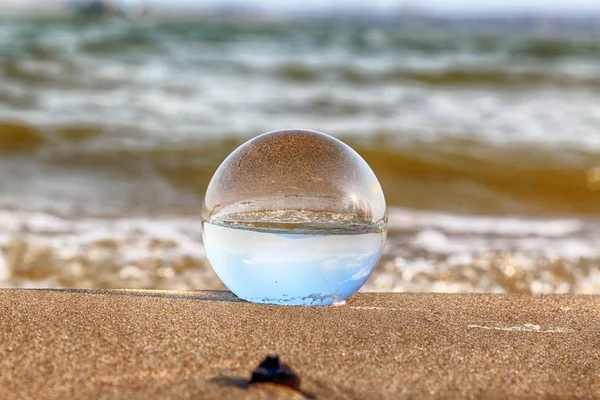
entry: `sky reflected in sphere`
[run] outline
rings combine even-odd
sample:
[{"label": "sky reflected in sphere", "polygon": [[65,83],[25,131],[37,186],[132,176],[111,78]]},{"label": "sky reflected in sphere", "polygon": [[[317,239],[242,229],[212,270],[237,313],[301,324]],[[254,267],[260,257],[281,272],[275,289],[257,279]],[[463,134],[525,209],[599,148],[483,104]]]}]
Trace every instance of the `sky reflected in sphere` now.
[{"label": "sky reflected in sphere", "polygon": [[291,305],[329,305],[347,298],[353,294],[362,286],[373,271],[381,256],[384,239],[384,232],[352,235],[336,235],[301,233],[275,233],[226,227],[205,223],[203,227],[205,234],[205,244],[209,260],[219,278],[239,297],[252,302]]}]

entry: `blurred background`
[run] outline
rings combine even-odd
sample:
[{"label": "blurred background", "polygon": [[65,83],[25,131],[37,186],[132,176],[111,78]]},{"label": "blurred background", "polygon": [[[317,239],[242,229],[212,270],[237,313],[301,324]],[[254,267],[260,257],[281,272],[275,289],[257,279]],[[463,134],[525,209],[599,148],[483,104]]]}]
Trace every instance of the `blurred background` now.
[{"label": "blurred background", "polygon": [[206,261],[201,239],[200,213],[203,194],[215,168],[236,146],[259,133],[282,128],[309,128],[331,134],[350,144],[369,162],[382,183],[389,207],[389,235],[383,259],[363,291],[406,291],[549,293],[600,293],[600,2],[593,0],[519,0],[323,1],[284,2],[273,0],[144,0],[118,1],[0,0],[0,287],[208,289],[223,288]]}]

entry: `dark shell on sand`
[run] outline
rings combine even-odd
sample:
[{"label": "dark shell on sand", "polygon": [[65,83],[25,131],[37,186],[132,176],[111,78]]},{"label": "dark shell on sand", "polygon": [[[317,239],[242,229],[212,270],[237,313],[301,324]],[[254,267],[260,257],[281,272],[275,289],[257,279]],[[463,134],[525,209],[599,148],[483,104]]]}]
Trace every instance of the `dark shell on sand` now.
[{"label": "dark shell on sand", "polygon": [[277,355],[272,355],[265,358],[259,366],[258,368],[253,371],[250,383],[272,383],[286,386],[299,391],[300,389],[300,378],[293,372],[289,366],[285,364],[281,364]]}]

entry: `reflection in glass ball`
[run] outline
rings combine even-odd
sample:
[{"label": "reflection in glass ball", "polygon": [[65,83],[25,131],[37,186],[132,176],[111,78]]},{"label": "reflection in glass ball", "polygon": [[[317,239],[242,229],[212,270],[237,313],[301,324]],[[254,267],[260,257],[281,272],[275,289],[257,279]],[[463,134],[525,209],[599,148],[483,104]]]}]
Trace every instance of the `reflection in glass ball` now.
[{"label": "reflection in glass ball", "polygon": [[364,284],[375,268],[381,256],[386,235],[387,215],[384,196],[378,180],[366,162],[352,149],[341,141],[319,132],[304,130],[280,130],[261,135],[243,144],[227,157],[214,174],[207,189],[202,213],[203,225],[203,237],[208,259],[221,281],[239,298],[252,302],[288,305],[328,305],[345,300],[352,295]]}]

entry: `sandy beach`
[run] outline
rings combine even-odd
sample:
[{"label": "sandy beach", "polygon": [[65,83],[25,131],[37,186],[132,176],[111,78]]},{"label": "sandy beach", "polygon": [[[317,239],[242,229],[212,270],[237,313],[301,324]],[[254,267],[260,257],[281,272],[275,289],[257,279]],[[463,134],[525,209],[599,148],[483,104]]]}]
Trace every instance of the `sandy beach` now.
[{"label": "sandy beach", "polygon": [[[43,398],[175,398],[180,399],[301,398],[348,399],[391,398],[600,398],[600,296],[560,296],[416,294],[366,293],[355,295],[344,306],[307,308],[269,306],[241,302],[227,292],[44,290],[23,290],[9,289],[0,291],[0,399]],[[247,385],[251,373],[267,354],[277,354],[300,376],[302,393],[270,384]]]}]

